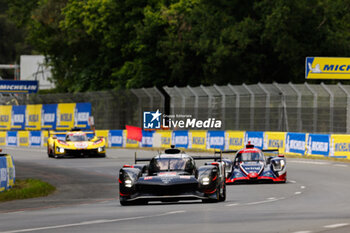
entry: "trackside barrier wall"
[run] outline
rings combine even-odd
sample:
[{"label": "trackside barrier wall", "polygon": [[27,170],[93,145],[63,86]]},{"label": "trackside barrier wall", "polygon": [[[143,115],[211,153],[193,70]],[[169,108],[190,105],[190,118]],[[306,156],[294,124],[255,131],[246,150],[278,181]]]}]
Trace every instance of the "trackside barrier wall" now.
[{"label": "trackside barrier wall", "polygon": [[[233,131],[181,130],[143,131],[142,142],[128,139],[126,130],[96,130],[96,135],[105,137],[108,147],[114,147],[137,148],[141,147],[168,148],[172,145],[178,147],[187,149],[210,150],[228,149],[235,150],[241,149],[249,141],[258,148],[263,149],[278,149],[280,153],[290,155],[305,155],[317,157],[325,157],[346,158],[350,159],[350,135],[344,134],[317,134],[286,132],[254,131]],[[0,131],[0,146],[45,147],[47,147],[48,131]],[[64,140],[64,135],[60,135],[62,140]]]},{"label": "trackside barrier wall", "polygon": [[10,188],[12,188],[15,182],[15,169],[14,162],[12,156],[5,154],[0,154],[0,192],[4,191]]},{"label": "trackside barrier wall", "polygon": [[60,103],[58,104],[33,104],[13,106],[9,105],[0,105],[0,129],[3,130],[20,130],[18,131],[31,130],[36,131],[45,129],[58,130],[67,130],[76,127],[83,129],[88,129],[89,127],[88,122],[91,115],[91,103]]}]

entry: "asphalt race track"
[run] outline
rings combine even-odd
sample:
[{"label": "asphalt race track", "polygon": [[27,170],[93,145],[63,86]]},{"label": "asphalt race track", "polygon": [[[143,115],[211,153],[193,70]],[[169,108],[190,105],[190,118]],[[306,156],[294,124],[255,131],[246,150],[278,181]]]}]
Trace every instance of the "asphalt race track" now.
[{"label": "asphalt race track", "polygon": [[[230,185],[227,190],[227,201],[221,203],[203,204],[199,201],[172,203],[159,203],[155,202],[144,206],[120,206],[118,197],[117,172],[124,163],[132,163],[135,150],[113,149],[107,151],[108,158],[63,159],[48,159],[45,149],[9,148],[3,148],[4,152],[11,154],[15,160],[17,178],[36,177],[48,181],[57,187],[57,191],[48,197],[9,202],[0,204],[0,232],[50,232],[163,232],[248,232],[296,232],[300,233],[321,232],[337,233],[344,232],[350,232],[350,164],[325,161],[294,159],[287,159],[288,182],[283,184]],[[156,152],[150,151],[137,151],[144,156],[153,156]]]}]

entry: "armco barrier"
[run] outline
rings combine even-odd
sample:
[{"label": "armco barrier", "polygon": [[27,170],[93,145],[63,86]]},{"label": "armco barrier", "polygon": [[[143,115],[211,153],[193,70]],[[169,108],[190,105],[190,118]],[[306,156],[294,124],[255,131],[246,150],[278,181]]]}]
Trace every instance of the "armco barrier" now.
[{"label": "armco barrier", "polygon": [[[305,155],[319,157],[350,158],[350,135],[340,134],[314,134],[302,133],[258,131],[223,131],[189,130],[181,130],[143,131],[143,138],[141,142],[128,139],[126,130],[96,130],[96,135],[105,137],[107,142],[108,147],[118,147],[135,148],[144,147],[167,148],[171,145],[187,149],[213,150],[218,149],[226,149],[237,150],[243,147],[249,141],[257,147],[261,149],[279,149],[279,152],[292,155]],[[0,131],[0,145],[14,146],[45,147],[47,146],[48,131]],[[61,135],[62,139],[64,139],[64,135]]]},{"label": "armco barrier", "polygon": [[15,168],[12,156],[5,154],[0,154],[0,192],[1,192],[10,188],[13,187],[13,186],[15,182]]}]

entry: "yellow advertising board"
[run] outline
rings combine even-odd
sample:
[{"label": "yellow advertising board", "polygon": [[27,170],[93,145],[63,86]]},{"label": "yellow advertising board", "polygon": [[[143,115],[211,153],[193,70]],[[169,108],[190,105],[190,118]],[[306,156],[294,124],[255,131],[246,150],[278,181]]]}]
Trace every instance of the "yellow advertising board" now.
[{"label": "yellow advertising board", "polygon": [[283,154],[285,150],[285,143],[286,133],[284,132],[272,132],[266,131],[264,134],[264,149],[279,149],[279,153],[281,153]]},{"label": "yellow advertising board", "polygon": [[305,67],[306,65],[306,69],[305,73],[306,79],[350,79],[350,58],[338,57],[307,57]]},{"label": "yellow advertising board", "polygon": [[95,135],[98,137],[102,137],[104,138],[106,143],[106,147],[108,147],[108,140],[109,130],[95,130]]},{"label": "yellow advertising board", "polygon": [[243,148],[244,148],[244,140],[245,132],[243,131],[226,131],[225,134],[226,141],[226,145],[229,147],[226,146],[226,149],[233,150],[239,150]]},{"label": "yellow advertising board", "polygon": [[206,143],[207,131],[201,130],[190,130],[189,133],[189,137],[190,143],[189,148],[205,150],[206,148]]},{"label": "yellow advertising board", "polygon": [[40,130],[41,128],[41,117],[42,105],[40,104],[36,104],[38,105],[27,105],[26,108],[26,115],[25,113],[26,118],[25,122],[26,124],[25,126],[26,130]]},{"label": "yellow advertising board", "polygon": [[0,146],[6,146],[6,138],[7,134],[6,131],[0,131]]},{"label": "yellow advertising board", "polygon": [[29,145],[29,131],[18,131],[18,145],[20,146],[24,146],[28,147]]},{"label": "yellow advertising board", "polygon": [[41,144],[45,147],[47,147],[47,143],[49,135],[48,137],[48,131],[47,130],[43,130],[42,133],[42,137],[43,143]]},{"label": "yellow advertising board", "polygon": [[10,130],[11,126],[11,120],[12,106],[10,105],[0,105],[0,130]]},{"label": "yellow advertising board", "polygon": [[59,103],[57,109],[57,118],[56,129],[59,130],[69,130],[74,127],[74,119],[75,103]]},{"label": "yellow advertising board", "polygon": [[342,134],[333,134],[331,135],[330,152],[330,157],[345,158],[350,158],[350,135]]},{"label": "yellow advertising board", "polygon": [[9,187],[13,187],[13,186],[15,182],[15,169],[13,161],[13,159],[10,155],[6,155],[7,168],[8,180],[8,185]]},{"label": "yellow advertising board", "polygon": [[155,132],[158,134],[160,134],[160,146],[163,148],[170,148],[171,144],[172,131],[170,130],[159,130]]}]

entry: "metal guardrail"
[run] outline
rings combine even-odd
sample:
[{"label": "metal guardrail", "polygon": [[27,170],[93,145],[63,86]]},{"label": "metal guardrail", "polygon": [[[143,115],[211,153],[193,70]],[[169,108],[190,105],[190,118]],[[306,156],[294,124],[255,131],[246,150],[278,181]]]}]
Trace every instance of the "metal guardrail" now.
[{"label": "metal guardrail", "polygon": [[[227,85],[221,86],[215,85],[211,86],[185,87],[163,87],[164,90],[160,90],[155,87],[125,90],[65,94],[44,94],[9,96],[3,95],[0,99],[1,104],[39,104],[81,102],[90,102],[92,106],[92,112],[95,117],[95,124],[98,129],[122,129],[128,124],[142,127],[142,115],[144,111],[155,111],[159,109],[161,113],[172,114],[186,114],[198,119],[214,118],[222,120],[224,130],[277,131],[331,133],[350,133],[350,85],[343,85],[339,83],[335,85],[317,84],[295,84],[291,83],[283,84],[274,83],[270,84],[259,83],[252,85]],[[166,100],[165,92],[170,98],[170,102]]]}]

